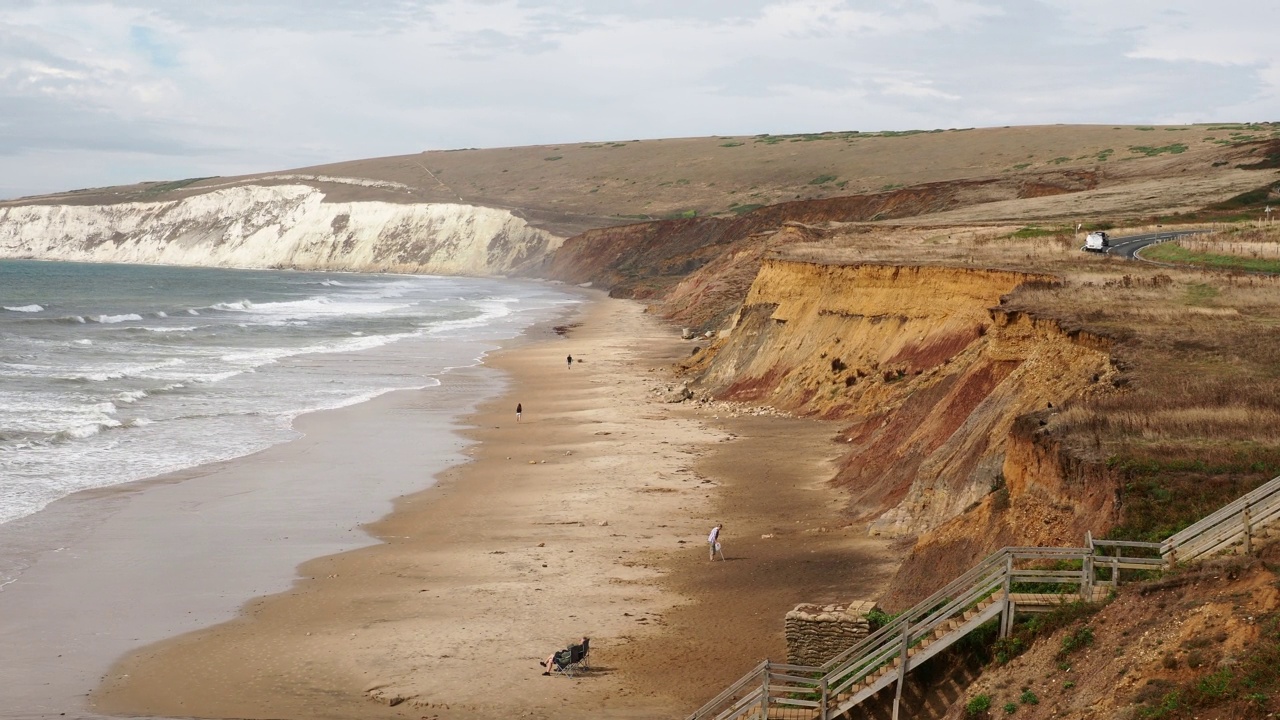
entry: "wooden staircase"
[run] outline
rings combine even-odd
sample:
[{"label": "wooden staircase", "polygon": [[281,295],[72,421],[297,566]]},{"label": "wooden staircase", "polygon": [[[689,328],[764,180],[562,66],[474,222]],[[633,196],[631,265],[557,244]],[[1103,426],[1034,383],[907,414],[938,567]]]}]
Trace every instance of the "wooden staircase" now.
[{"label": "wooden staircase", "polygon": [[1008,547],[990,555],[961,576],[821,666],[800,666],[764,661],[693,714],[687,720],[835,720],[891,684],[897,684],[892,716],[897,720],[905,675],[988,621],[1000,617],[1000,636],[1008,636],[1016,613],[1048,612],[1068,602],[1101,600],[1117,587],[1123,570],[1158,571],[1169,566],[1237,549],[1250,552],[1259,529],[1280,519],[1280,480],[1279,476],[1161,543],[1096,540],[1087,535],[1086,548]]}]

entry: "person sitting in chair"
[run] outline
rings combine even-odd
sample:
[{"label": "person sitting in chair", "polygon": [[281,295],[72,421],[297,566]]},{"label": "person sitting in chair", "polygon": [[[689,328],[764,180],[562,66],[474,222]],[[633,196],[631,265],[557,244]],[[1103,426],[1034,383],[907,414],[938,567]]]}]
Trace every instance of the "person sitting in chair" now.
[{"label": "person sitting in chair", "polygon": [[542,664],[544,668],[543,675],[549,675],[553,672],[562,671],[567,666],[580,662],[589,650],[589,638],[584,636],[581,640],[580,644],[572,645],[565,649],[556,651],[550,654]]}]

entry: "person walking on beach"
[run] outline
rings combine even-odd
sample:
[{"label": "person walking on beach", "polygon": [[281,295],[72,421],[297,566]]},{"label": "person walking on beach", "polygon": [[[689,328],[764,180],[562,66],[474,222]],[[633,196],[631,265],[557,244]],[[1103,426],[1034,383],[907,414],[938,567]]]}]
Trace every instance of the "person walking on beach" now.
[{"label": "person walking on beach", "polygon": [[708,537],[709,553],[709,560],[714,561],[717,553],[719,554],[722,561],[725,559],[722,552],[720,540],[719,540],[722,527],[722,523],[717,523],[712,529]]},{"label": "person walking on beach", "polygon": [[568,355],[567,358],[568,369],[572,369],[573,360],[572,355]]},{"label": "person walking on beach", "polygon": [[518,402],[516,409],[516,416],[517,422],[520,422],[522,414],[522,404]]}]

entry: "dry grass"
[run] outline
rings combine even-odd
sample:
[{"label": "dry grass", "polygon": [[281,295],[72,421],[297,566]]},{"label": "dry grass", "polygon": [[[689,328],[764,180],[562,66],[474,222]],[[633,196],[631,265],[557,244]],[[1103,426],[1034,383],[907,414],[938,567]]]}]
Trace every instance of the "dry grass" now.
[{"label": "dry grass", "polygon": [[[1109,463],[1127,480],[1121,536],[1140,537],[1165,535],[1280,471],[1280,278],[1163,267],[1080,252],[1077,236],[1060,230],[1019,238],[1020,225],[993,227],[918,227],[844,226],[825,242],[791,247],[786,256],[830,262],[886,262],[991,267],[1055,273],[1066,279],[1062,287],[1023,287],[1006,298],[1005,306],[1059,319],[1066,328],[1079,328],[1114,339],[1113,359],[1120,373],[1110,389],[1067,404],[1050,421],[1049,429],[1077,453]],[[1276,242],[1269,230],[1231,226],[1219,229],[1222,242],[1249,243]],[[1156,228],[1115,228],[1115,237]]]},{"label": "dry grass", "polygon": [[[1013,220],[1041,223],[1053,217],[1060,226],[1190,212],[1258,187],[1259,172],[1236,169],[1235,165],[1256,160],[1255,153],[1185,125],[1156,130],[1189,146],[1185,154],[1149,156],[1129,150],[1152,143],[1153,131],[1132,127],[1063,125],[901,133],[849,132],[780,136],[631,139],[524,147],[426,152],[280,171],[286,174],[368,179],[391,185],[376,187],[315,181],[331,201],[456,202],[517,209],[533,223],[566,235],[594,227],[673,217],[734,217],[750,208],[796,200],[883,193],[893,189],[957,182],[944,221],[924,219],[928,224]],[[173,199],[240,182],[285,182],[264,179],[278,173],[264,172],[257,175],[83,190],[47,197],[39,202],[90,204]],[[1280,126],[1268,126],[1267,135],[1280,132]]]},{"label": "dry grass", "polygon": [[1012,294],[1011,305],[1116,338],[1113,359],[1121,373],[1112,391],[1070,403],[1050,421],[1052,430],[1077,450],[1108,461],[1127,478],[1125,518],[1118,532],[1128,537],[1144,537],[1174,530],[1192,517],[1280,472],[1280,305],[1280,278],[1162,269],[1127,264],[1109,273],[1096,270],[1068,275],[1064,288],[1025,288]]}]

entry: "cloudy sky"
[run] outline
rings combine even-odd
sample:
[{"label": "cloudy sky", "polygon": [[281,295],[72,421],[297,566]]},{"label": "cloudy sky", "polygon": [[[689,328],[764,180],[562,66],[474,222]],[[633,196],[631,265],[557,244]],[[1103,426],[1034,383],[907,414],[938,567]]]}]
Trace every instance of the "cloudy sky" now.
[{"label": "cloudy sky", "polygon": [[0,0],[0,197],[130,182],[275,170],[333,161],[438,149],[660,137],[1068,123],[1138,124],[1280,120],[1280,3],[1270,0],[697,0]]}]

